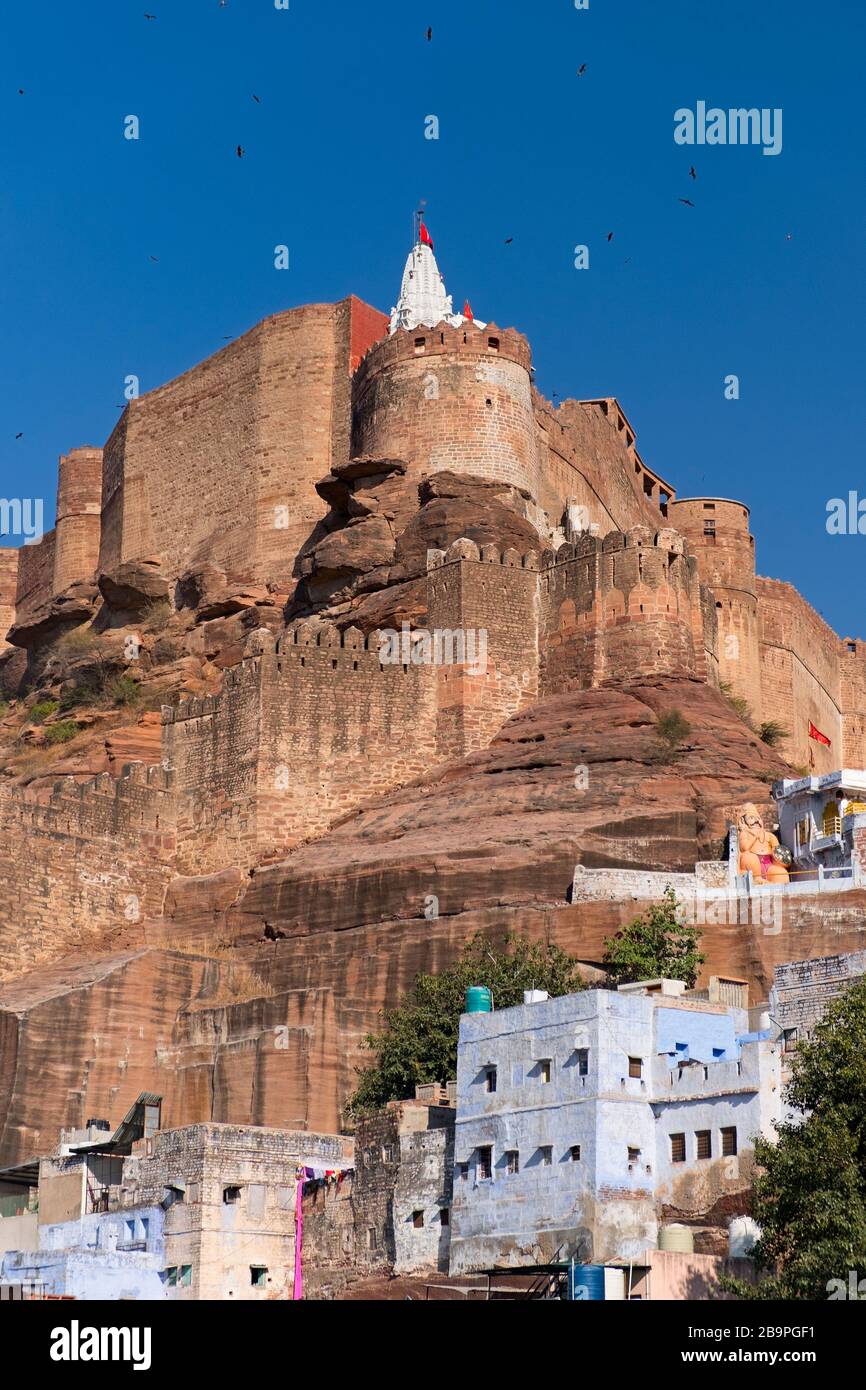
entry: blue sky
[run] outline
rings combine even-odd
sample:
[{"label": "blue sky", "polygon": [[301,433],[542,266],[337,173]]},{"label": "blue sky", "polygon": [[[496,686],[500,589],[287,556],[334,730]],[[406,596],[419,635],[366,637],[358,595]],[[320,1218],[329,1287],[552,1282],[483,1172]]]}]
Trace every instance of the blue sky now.
[{"label": "blue sky", "polygon": [[[80,443],[103,443],[118,416],[127,373],[148,390],[192,365],[271,311],[354,292],[387,311],[395,300],[416,202],[425,197],[440,264],[458,308],[468,295],[477,315],[527,332],[544,394],[619,397],[645,459],[685,496],[702,493],[740,498],[751,505],[760,572],[794,582],[841,634],[864,635],[864,537],[826,534],[827,501],[855,489],[866,499],[863,318],[866,137],[861,99],[866,13],[862,0],[748,0],[592,0],[584,12],[570,0],[380,0],[375,4],[295,0],[282,12],[268,0],[92,0],[87,4],[6,5],[0,23],[0,132],[3,174],[0,207],[0,497],[44,496],[51,515],[57,454]],[[774,158],[751,146],[682,147],[673,142],[674,111],[702,100],[711,105],[783,108],[783,150]],[[574,270],[574,245],[590,246],[590,270]],[[272,266],[276,243],[290,246],[291,269]],[[440,140],[424,140],[424,117],[439,117]],[[140,118],[141,139],[122,138],[129,113]],[[740,400],[724,399],[724,377],[740,378]]]}]

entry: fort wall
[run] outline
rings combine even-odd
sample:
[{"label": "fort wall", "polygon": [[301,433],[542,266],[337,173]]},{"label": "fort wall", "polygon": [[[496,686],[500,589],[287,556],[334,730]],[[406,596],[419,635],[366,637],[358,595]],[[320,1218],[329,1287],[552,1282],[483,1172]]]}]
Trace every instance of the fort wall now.
[{"label": "fort wall", "polygon": [[16,622],[21,622],[36,610],[51,599],[53,592],[56,534],[52,528],[36,545],[21,545],[19,552],[16,599]]},{"label": "fort wall", "polygon": [[687,553],[683,539],[667,528],[653,534],[648,528],[637,527],[624,534],[615,531],[602,539],[589,535],[544,555],[543,587],[542,690],[545,696],[634,678],[636,674],[673,674],[707,678],[697,563]]},{"label": "fort wall", "polygon": [[702,498],[674,499],[669,506],[670,523],[686,538],[691,552],[697,558],[701,579],[713,592],[718,624],[718,677],[735,696],[746,701],[756,722],[773,716],[763,714],[759,615],[756,585],[754,539],[749,530],[749,509],[739,502],[726,499]]},{"label": "fort wall", "polygon": [[[783,753],[795,766],[808,766],[816,775],[846,766],[862,766],[863,745],[847,748],[844,736],[845,721],[842,712],[841,641],[812,607],[786,582],[757,578],[758,609],[760,620],[762,704],[766,718],[776,719],[790,731],[782,746]],[[832,741],[830,747],[808,737],[808,728],[810,721]]]},{"label": "fort wall", "polygon": [[94,578],[99,555],[102,476],[102,449],[88,446],[75,449],[60,458],[58,469],[57,510],[55,529],[56,534],[52,588],[54,594],[61,593],[73,583]]},{"label": "fort wall", "polygon": [[75,951],[98,945],[110,928],[160,915],[175,848],[170,777],[162,768],[132,764],[118,781],[106,774],[82,784],[69,777],[55,783],[50,791],[33,794],[0,786],[0,874],[5,885],[0,920],[0,978],[8,978]]},{"label": "fort wall", "polygon": [[6,641],[6,634],[15,620],[15,610],[18,582],[19,548],[0,547],[0,653],[11,645]]},{"label": "fort wall", "polygon": [[556,526],[569,503],[583,509],[583,515],[593,533],[603,536],[614,530],[625,531],[636,525],[663,526],[665,511],[673,492],[645,467],[635,447],[635,436],[618,402],[614,398],[590,401],[566,400],[556,409],[535,390],[533,394],[539,461],[540,487],[539,502]]},{"label": "fort wall", "polygon": [[124,561],[158,554],[168,575],[177,577],[191,562],[206,558],[240,579],[263,578],[285,586],[291,582],[294,558],[326,510],[313,483],[346,455],[351,364],[371,339],[385,331],[387,319],[353,297],[339,304],[311,305],[269,317],[212,357],[167,384],[131,402],[105,448],[100,567],[106,570]]}]

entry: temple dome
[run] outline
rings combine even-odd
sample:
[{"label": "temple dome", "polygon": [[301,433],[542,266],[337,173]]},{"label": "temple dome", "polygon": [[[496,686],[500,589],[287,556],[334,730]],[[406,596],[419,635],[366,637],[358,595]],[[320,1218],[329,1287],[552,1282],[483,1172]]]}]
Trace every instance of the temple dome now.
[{"label": "temple dome", "polygon": [[[411,329],[421,326],[432,328],[442,323],[457,327],[468,321],[462,314],[454,314],[452,297],[448,295],[431,244],[420,239],[409,253],[404,270],[398,302],[391,312],[389,332],[394,333],[398,328]],[[486,325],[474,320],[481,329]]]}]

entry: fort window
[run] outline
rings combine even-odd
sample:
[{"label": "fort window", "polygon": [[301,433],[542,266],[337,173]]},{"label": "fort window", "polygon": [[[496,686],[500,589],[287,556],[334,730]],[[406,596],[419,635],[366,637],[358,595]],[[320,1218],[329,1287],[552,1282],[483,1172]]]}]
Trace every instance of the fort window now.
[{"label": "fort window", "polygon": [[721,1129],[722,1149],[722,1155],[726,1157],[735,1156],[738,1152],[736,1127],[726,1127]]},{"label": "fort window", "polygon": [[476,1167],[478,1180],[489,1180],[492,1176],[492,1146],[482,1146],[477,1151],[477,1158]]},{"label": "fort window", "polygon": [[238,1186],[226,1186],[223,1190],[223,1204],[234,1204],[239,1202],[241,1195],[241,1188]]},{"label": "fort window", "polygon": [[261,1288],[265,1287],[267,1278],[268,1268],[264,1266],[254,1265],[250,1267],[250,1283],[252,1287]]},{"label": "fort window", "polygon": [[581,1158],[581,1145],[571,1145],[569,1152],[569,1157],[572,1162],[578,1162]]},{"label": "fort window", "polygon": [[488,337],[488,350],[499,352],[500,340],[495,337]]},{"label": "fort window", "polygon": [[505,1153],[505,1168],[507,1174],[512,1175],[519,1173],[519,1151],[515,1150],[510,1150]]},{"label": "fort window", "polygon": [[849,652],[856,653],[857,645],[855,641],[848,641],[846,645]]},{"label": "fort window", "polygon": [[459,1180],[463,1181],[467,1180],[468,1176],[469,1165],[466,1163],[460,1163],[456,1165]]},{"label": "fort window", "polygon": [[424,1226],[424,1211],[420,1209],[412,1212],[412,1224],[415,1229],[422,1229]]},{"label": "fort window", "polygon": [[643,1063],[641,1058],[629,1057],[629,1078],[641,1078]]},{"label": "fort window", "polygon": [[167,1267],[163,1273],[164,1282],[170,1287],[175,1287],[177,1283],[178,1270],[177,1267]]},{"label": "fort window", "polygon": [[416,352],[423,352],[426,346],[426,340],[425,336],[415,337],[414,344]]},{"label": "fort window", "polygon": [[368,1228],[367,1235],[367,1248],[372,1251],[377,1249],[378,1243],[377,1231],[373,1228]]},{"label": "fort window", "polygon": [[705,511],[708,510],[715,511],[715,504],[710,502],[706,502],[703,504],[703,508]]},{"label": "fort window", "polygon": [[786,1053],[796,1050],[797,1038],[798,1034],[796,1028],[783,1029],[783,1048]]},{"label": "fort window", "polygon": [[681,1163],[686,1161],[686,1141],[684,1132],[670,1135],[671,1155],[671,1159],[672,1163]]},{"label": "fort window", "polygon": [[588,1074],[589,1064],[589,1050],[584,1048],[576,1049],[576,1062],[578,1070],[578,1075],[585,1076]]},{"label": "fort window", "polygon": [[486,398],[486,406],[488,407],[492,407],[492,399],[490,398]]},{"label": "fort window", "polygon": [[703,526],[703,535],[706,543],[714,544],[716,540],[716,529],[714,520],[705,520]]},{"label": "fort window", "polygon": [[696,1131],[696,1157],[700,1160],[709,1160],[712,1156],[711,1131]]},{"label": "fort window", "polygon": [[440,1225],[447,1228],[450,1224],[450,1209],[444,1206],[440,1211]]},{"label": "fort window", "polygon": [[540,1162],[542,1166],[551,1166],[552,1162],[552,1146],[540,1146],[539,1150],[540,1158]]},{"label": "fort window", "polygon": [[390,1144],[382,1146],[382,1158],[383,1162],[388,1163],[392,1162],[394,1157],[394,1147]]},{"label": "fort window", "polygon": [[488,1067],[485,1071],[484,1076],[485,1084],[485,1088],[488,1093],[495,1093],[497,1088],[497,1071],[495,1067]]},{"label": "fort window", "polygon": [[653,479],[646,474],[643,475],[643,489],[646,496],[652,499],[654,488]]},{"label": "fort window", "polygon": [[628,1146],[628,1161],[630,1165],[639,1162],[641,1153],[641,1151],[638,1147]]},{"label": "fort window", "polygon": [[179,1270],[179,1275],[178,1284],[182,1287],[191,1287],[192,1279],[192,1265],[182,1265]]},{"label": "fort window", "polygon": [[550,1060],[546,1059],[539,1062],[539,1076],[542,1084],[548,1084],[551,1080],[552,1065]]}]

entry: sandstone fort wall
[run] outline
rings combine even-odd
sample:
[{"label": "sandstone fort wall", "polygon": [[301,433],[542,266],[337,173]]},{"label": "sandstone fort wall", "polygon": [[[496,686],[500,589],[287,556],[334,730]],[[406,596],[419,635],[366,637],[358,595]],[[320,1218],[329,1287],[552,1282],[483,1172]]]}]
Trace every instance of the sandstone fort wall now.
[{"label": "sandstone fort wall", "polygon": [[5,635],[14,622],[16,598],[18,584],[19,548],[0,547],[0,653],[9,647]]},{"label": "sandstone fort wall", "polygon": [[0,978],[8,978],[56,958],[99,943],[109,929],[160,914],[175,848],[170,778],[159,766],[148,769],[139,764],[130,766],[119,781],[106,774],[85,784],[68,777],[54,784],[52,791],[35,795],[0,786],[0,873],[5,885],[0,922]]},{"label": "sandstone fort wall", "polygon": [[212,357],[172,381],[131,403],[106,446],[102,504],[101,569],[129,560],[159,554],[168,573],[177,577],[192,560],[207,558],[240,578],[290,582],[295,557],[326,509],[313,486],[338,457],[345,457],[351,361],[371,333],[384,331],[385,318],[354,299],[338,305],[312,305],[270,317]]}]

